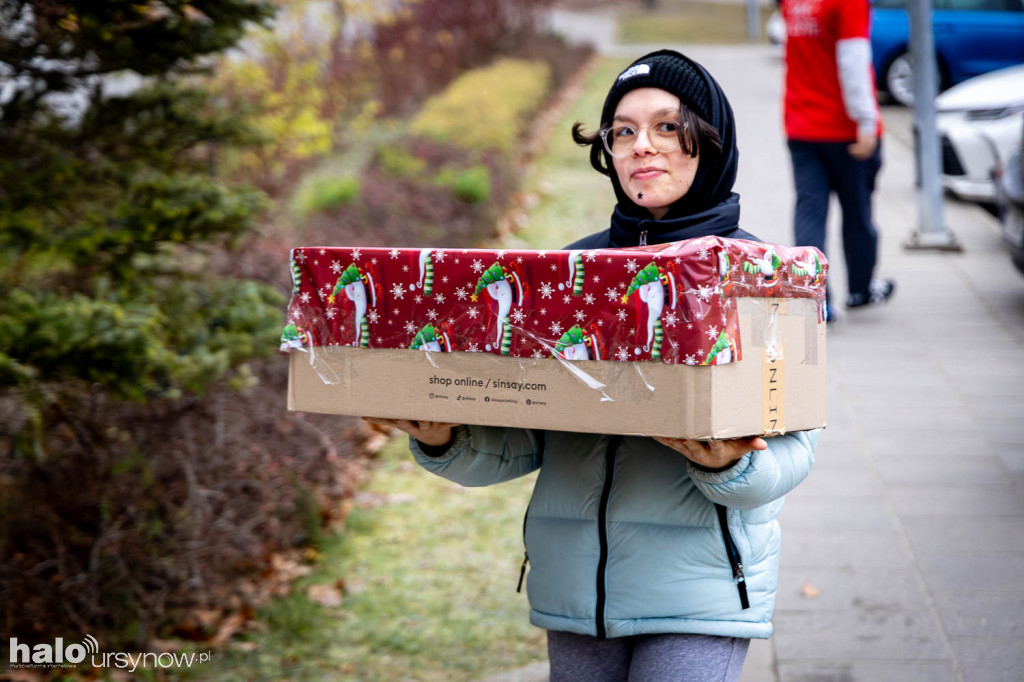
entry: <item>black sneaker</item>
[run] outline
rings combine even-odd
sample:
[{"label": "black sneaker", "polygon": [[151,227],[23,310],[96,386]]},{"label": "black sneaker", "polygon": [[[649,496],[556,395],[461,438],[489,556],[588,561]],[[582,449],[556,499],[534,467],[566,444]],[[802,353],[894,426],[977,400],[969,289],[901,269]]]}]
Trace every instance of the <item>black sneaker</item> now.
[{"label": "black sneaker", "polygon": [[860,307],[874,304],[883,303],[889,299],[893,294],[897,285],[894,280],[886,279],[873,279],[869,285],[869,289],[867,293],[851,293],[847,295],[846,305],[847,309]]}]

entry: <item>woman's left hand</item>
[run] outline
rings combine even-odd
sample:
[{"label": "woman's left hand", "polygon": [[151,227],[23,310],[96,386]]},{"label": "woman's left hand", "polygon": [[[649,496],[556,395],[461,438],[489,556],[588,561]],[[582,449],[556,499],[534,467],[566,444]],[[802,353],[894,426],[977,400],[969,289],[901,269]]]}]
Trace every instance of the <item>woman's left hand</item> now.
[{"label": "woman's left hand", "polygon": [[655,437],[656,441],[679,452],[694,463],[710,469],[722,469],[732,466],[745,454],[754,450],[763,450],[767,448],[767,443],[762,437],[755,437],[726,440],[704,441],[689,439]]}]

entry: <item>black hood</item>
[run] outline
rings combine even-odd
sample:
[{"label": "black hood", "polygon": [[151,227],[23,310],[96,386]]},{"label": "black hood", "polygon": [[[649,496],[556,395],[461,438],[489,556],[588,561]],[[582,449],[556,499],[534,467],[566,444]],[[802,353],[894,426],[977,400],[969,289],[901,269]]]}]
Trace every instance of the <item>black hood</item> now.
[{"label": "black hood", "polygon": [[708,236],[759,241],[756,237],[738,227],[740,213],[739,196],[732,192],[725,200],[710,209],[680,217],[655,220],[648,213],[646,217],[631,215],[622,210],[621,204],[615,208],[611,218],[611,225],[609,229],[579,240],[564,248],[571,249],[623,248],[649,244],[658,244]]}]

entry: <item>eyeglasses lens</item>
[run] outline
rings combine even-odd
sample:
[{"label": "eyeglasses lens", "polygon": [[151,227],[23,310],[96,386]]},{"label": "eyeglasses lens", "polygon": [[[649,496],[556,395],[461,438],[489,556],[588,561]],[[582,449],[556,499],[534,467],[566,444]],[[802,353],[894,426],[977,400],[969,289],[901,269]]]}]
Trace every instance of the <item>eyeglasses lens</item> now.
[{"label": "eyeglasses lens", "polygon": [[[661,153],[671,153],[681,148],[680,137],[683,126],[679,121],[660,121],[649,126],[646,130],[647,143]],[[638,128],[628,125],[617,125],[604,130],[602,136],[606,150],[615,157],[629,156],[633,151],[639,137]]]}]

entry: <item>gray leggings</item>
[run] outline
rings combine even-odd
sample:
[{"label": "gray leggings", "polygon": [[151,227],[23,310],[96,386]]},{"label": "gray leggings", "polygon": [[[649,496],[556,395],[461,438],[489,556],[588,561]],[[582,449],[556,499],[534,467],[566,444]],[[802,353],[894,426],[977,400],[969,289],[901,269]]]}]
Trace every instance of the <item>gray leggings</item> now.
[{"label": "gray leggings", "polygon": [[642,635],[602,640],[593,637],[558,631],[548,631],[547,637],[550,666],[550,682],[737,682],[749,645],[749,639],[687,634],[666,634]]}]

